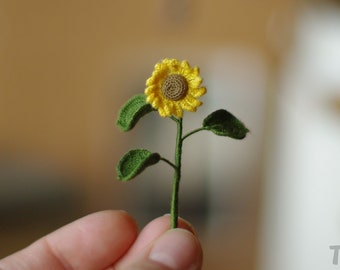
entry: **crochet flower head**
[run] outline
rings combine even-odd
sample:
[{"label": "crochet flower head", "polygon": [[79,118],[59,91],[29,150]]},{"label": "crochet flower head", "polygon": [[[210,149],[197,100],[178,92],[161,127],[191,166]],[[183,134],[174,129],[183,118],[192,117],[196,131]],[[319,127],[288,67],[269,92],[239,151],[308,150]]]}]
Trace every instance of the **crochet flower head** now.
[{"label": "crochet flower head", "polygon": [[206,88],[201,86],[202,79],[199,75],[199,68],[197,67],[192,68],[186,60],[180,61],[176,59],[169,59],[167,58],[156,64],[151,77],[146,82],[146,86],[145,93],[147,97],[146,101],[151,104],[153,108],[157,110],[162,117],[166,117],[175,116],[182,119],[183,114],[183,110],[194,112],[203,103],[197,99],[206,93]]}]

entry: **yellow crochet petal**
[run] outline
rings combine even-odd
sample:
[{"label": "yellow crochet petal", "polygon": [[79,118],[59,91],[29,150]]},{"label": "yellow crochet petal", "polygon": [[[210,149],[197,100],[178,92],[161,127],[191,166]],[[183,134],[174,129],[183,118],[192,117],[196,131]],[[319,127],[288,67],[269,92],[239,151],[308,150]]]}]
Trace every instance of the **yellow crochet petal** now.
[{"label": "yellow crochet petal", "polygon": [[203,96],[206,92],[206,88],[204,87],[200,87],[202,88],[190,89],[189,91],[189,95],[190,93],[193,97],[197,98]]},{"label": "yellow crochet petal", "polygon": [[157,87],[154,85],[150,85],[152,86],[147,87],[144,92],[146,95],[155,95],[157,92]]},{"label": "yellow crochet petal", "polygon": [[173,112],[173,115],[179,118],[182,118],[183,116],[183,111],[182,107],[178,104],[175,104]]},{"label": "yellow crochet petal", "polygon": [[184,100],[185,101],[189,103],[190,104],[192,104],[192,106],[199,106],[201,103],[199,100],[189,94],[188,94]]},{"label": "yellow crochet petal", "polygon": [[186,60],[184,60],[180,63],[181,69],[185,72],[190,72],[191,70],[191,68],[189,64]]},{"label": "yellow crochet petal", "polygon": [[170,71],[172,74],[179,74],[181,69],[181,66],[179,61],[175,59],[173,59],[169,61],[169,65]]},{"label": "yellow crochet petal", "polygon": [[186,110],[189,111],[196,111],[196,108],[200,106],[203,103],[190,95],[186,95],[188,96],[183,100],[181,102],[181,107]]},{"label": "yellow crochet petal", "polygon": [[159,116],[166,117],[169,115],[166,115],[166,113],[164,109],[165,108],[159,107],[158,110],[159,113],[161,115]]},{"label": "yellow crochet petal", "polygon": [[171,103],[169,102],[164,102],[163,108],[165,112],[165,113],[167,116],[171,116],[173,112],[173,107]]},{"label": "yellow crochet petal", "polygon": [[146,97],[146,102],[148,103],[152,103],[153,100],[154,99],[149,96]]},{"label": "yellow crochet petal", "polygon": [[203,80],[202,78],[198,76],[199,77],[195,76],[197,77],[190,75],[192,76],[188,76],[188,81],[190,85],[190,87],[194,88],[198,88],[201,84]]},{"label": "yellow crochet petal", "polygon": [[162,102],[161,101],[159,98],[156,98],[151,101],[153,102],[150,102],[152,106],[153,107],[157,109],[157,108],[161,107]]},{"label": "yellow crochet petal", "polygon": [[199,68],[197,67],[193,67],[195,68],[190,68],[188,71],[188,76],[193,77],[191,78],[199,77]]},{"label": "yellow crochet petal", "polygon": [[195,67],[191,70],[191,74],[195,76],[199,76],[200,71],[199,67]]}]

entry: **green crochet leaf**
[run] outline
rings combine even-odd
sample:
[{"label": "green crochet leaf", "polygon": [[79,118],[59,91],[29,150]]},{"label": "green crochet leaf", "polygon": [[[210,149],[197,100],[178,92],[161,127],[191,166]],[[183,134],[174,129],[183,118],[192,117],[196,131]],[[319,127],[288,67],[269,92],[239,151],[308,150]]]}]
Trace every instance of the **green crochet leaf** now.
[{"label": "green crochet leaf", "polygon": [[222,136],[230,137],[236,139],[243,139],[249,131],[242,122],[229,112],[223,109],[221,109],[212,113],[205,118],[203,122],[203,128],[211,131],[217,135]]},{"label": "green crochet leaf", "polygon": [[146,97],[144,94],[140,94],[134,96],[125,103],[121,109],[116,123],[119,128],[123,131],[128,131],[132,129],[143,116],[153,111],[155,111],[154,110],[150,104],[146,102]]},{"label": "green crochet leaf", "polygon": [[117,168],[117,176],[119,180],[123,181],[127,181],[132,179],[143,171],[147,167],[155,164],[160,161],[161,156],[157,153],[152,153],[145,149],[135,149],[131,150],[124,155],[119,162]]}]

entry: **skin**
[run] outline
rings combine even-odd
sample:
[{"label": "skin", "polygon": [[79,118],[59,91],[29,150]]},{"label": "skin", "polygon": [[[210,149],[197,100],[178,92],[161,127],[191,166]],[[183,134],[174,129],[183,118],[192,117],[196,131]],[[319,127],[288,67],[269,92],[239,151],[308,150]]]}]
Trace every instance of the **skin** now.
[{"label": "skin", "polygon": [[88,215],[65,226],[38,240],[26,248],[0,260],[0,270],[44,270],[48,269],[55,270],[128,270],[132,269],[147,270],[187,270],[200,270],[202,263],[202,251],[201,246],[192,226],[184,220],[179,219],[179,228],[170,230],[170,215],[160,217],[152,221],[139,233],[134,219],[124,211],[108,210]]}]

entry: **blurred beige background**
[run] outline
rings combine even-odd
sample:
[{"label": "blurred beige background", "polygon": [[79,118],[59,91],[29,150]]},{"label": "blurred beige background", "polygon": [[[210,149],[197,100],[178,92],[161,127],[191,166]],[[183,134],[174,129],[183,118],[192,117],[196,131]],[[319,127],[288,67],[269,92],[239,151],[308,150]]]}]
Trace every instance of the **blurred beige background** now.
[{"label": "blurred beige background", "polygon": [[[219,195],[230,199],[228,206],[214,216],[227,216],[220,223],[209,220],[209,207],[202,201],[200,207],[206,208],[201,216],[194,205],[193,223],[199,230],[205,251],[205,269],[255,269],[260,195],[263,164],[265,120],[271,117],[263,113],[271,109],[270,104],[278,61],[273,43],[269,37],[273,20],[282,14],[290,14],[291,2],[280,0],[236,1],[214,0],[162,0],[136,1],[122,0],[84,1],[0,0],[0,7],[0,238],[0,256],[4,256],[23,247],[44,234],[84,214],[107,208],[124,208],[134,213],[142,227],[149,220],[166,211],[167,204],[160,210],[150,202],[144,203],[151,209],[147,216],[134,203],[141,194],[136,193],[143,185],[148,187],[147,179],[136,184],[124,185],[115,180],[115,166],[121,155],[131,147],[141,146],[147,135],[139,130],[128,134],[123,134],[114,126],[119,108],[130,96],[144,90],[145,79],[150,75],[154,64],[165,56],[188,60],[193,65],[199,65],[209,91],[213,96],[214,77],[223,82],[223,64],[218,58],[240,61],[239,70],[233,70],[233,62],[226,67],[242,77],[243,67],[249,67],[249,82],[253,80],[258,66],[262,70],[259,88],[263,86],[257,109],[254,118],[248,118],[249,113],[241,109],[243,103],[255,100],[257,92],[237,95],[237,103],[232,103],[233,95],[226,103],[226,107],[251,126],[250,145],[257,145],[251,156],[251,167],[239,186]],[[205,192],[206,185],[203,180],[195,191],[203,199],[212,194]],[[217,109],[207,96],[206,101],[210,109]],[[232,147],[236,152],[243,142]],[[238,177],[237,173],[229,174],[227,178]],[[170,189],[164,187],[166,199]],[[185,212],[190,217],[190,206]],[[203,134],[200,139],[210,139]],[[190,186],[183,189],[190,191]]]}]

